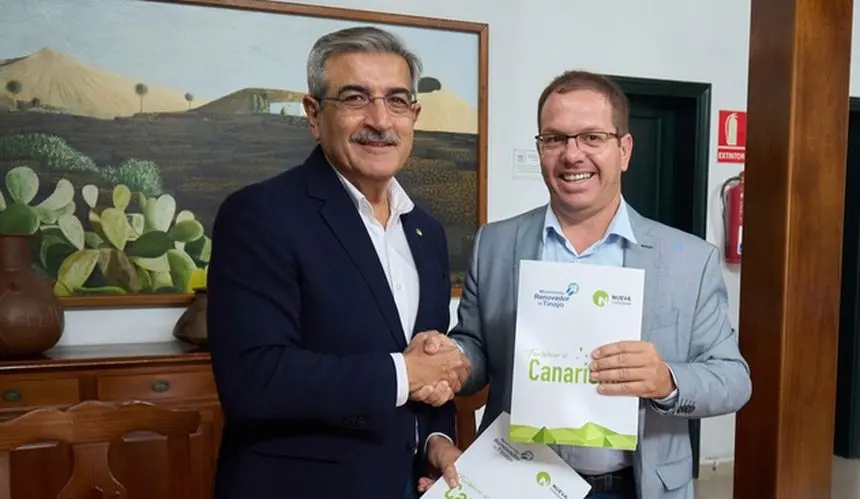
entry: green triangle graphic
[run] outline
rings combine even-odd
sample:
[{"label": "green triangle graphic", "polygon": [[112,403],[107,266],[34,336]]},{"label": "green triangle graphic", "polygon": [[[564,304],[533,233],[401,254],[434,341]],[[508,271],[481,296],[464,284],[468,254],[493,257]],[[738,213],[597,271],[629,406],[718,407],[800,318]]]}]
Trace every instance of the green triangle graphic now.
[{"label": "green triangle graphic", "polygon": [[552,444],[556,442],[555,438],[550,431],[544,426],[533,438],[533,442],[544,444]]},{"label": "green triangle graphic", "polygon": [[628,450],[635,450],[638,440],[637,435],[624,435],[597,424],[589,422],[578,428],[553,428],[541,427],[540,429],[526,425],[519,425],[511,424],[508,436],[514,441],[544,444],[557,444],[583,446],[599,448],[610,448]]}]

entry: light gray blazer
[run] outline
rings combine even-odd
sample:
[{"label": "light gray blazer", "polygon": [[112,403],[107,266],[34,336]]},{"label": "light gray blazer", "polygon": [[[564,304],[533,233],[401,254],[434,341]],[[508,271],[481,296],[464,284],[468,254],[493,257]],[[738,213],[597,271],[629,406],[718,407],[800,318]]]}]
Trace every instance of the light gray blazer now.
[{"label": "light gray blazer", "polygon": [[[625,267],[645,269],[645,281],[642,336],[652,342],[674,373],[679,391],[676,405],[669,411],[663,411],[644,399],[640,404],[640,437],[633,461],[640,499],[693,499],[692,454],[687,418],[704,418],[738,411],[751,397],[751,383],[748,365],[739,352],[736,332],[731,328],[727,312],[727,292],[722,275],[717,248],[699,238],[645,218],[630,208],[630,223],[639,245],[627,242],[624,252]],[[512,218],[485,225],[478,231],[470,267],[459,306],[457,324],[449,335],[461,344],[472,363],[472,372],[459,395],[472,395],[489,383],[489,397],[479,432],[483,431],[501,412],[510,410],[519,260],[540,260],[541,237],[546,205]]]}]

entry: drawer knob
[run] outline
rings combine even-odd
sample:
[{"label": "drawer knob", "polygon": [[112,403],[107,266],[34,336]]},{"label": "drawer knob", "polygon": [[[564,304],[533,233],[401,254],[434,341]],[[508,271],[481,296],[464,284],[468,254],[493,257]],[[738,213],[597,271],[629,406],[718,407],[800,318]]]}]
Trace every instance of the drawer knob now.
[{"label": "drawer knob", "polygon": [[3,397],[5,401],[10,402],[17,402],[21,400],[22,397],[21,390],[12,388],[14,389],[8,389],[3,392]]},{"label": "drawer knob", "polygon": [[153,382],[151,386],[152,390],[158,393],[162,393],[166,392],[170,389],[170,385],[169,381],[165,380],[158,380]]}]

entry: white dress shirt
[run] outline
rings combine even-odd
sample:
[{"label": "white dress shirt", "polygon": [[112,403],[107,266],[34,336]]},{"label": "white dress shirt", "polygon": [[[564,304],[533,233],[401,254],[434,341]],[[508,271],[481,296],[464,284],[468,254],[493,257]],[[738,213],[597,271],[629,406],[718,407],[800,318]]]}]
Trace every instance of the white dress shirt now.
[{"label": "white dress shirt", "polygon": [[[392,178],[388,185],[390,216],[385,226],[375,218],[372,206],[365,196],[335,168],[336,173],[354,202],[370,237],[386,277],[398,311],[407,344],[411,341],[419,305],[420,283],[417,268],[402,225],[401,216],[413,210],[414,203],[396,179]],[[409,381],[405,360],[401,352],[391,353],[397,376],[396,406],[400,407],[409,400]],[[451,440],[447,435],[437,434],[446,438]]]}]

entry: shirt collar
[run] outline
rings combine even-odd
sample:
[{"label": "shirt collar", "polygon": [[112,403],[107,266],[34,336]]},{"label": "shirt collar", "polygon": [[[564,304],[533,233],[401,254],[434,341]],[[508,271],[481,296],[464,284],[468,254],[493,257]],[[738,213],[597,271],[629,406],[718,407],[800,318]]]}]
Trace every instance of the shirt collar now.
[{"label": "shirt collar", "polygon": [[[414,203],[399,183],[396,178],[392,177],[388,184],[388,191],[390,208],[392,216],[398,216],[410,212],[414,207]],[[358,190],[337,168],[331,166],[346,189],[352,200],[359,210],[368,210],[372,214],[372,208],[365,195]]]},{"label": "shirt collar", "polygon": [[[622,195],[619,206],[608,227],[606,232],[601,240],[604,241],[614,237],[625,239],[634,244],[639,244],[633,232],[629,216],[628,206]],[[543,230],[542,233],[542,242],[546,245],[547,238],[551,232],[555,232],[559,236],[564,238],[563,232],[556,216],[552,209],[550,204],[547,204]]]}]

